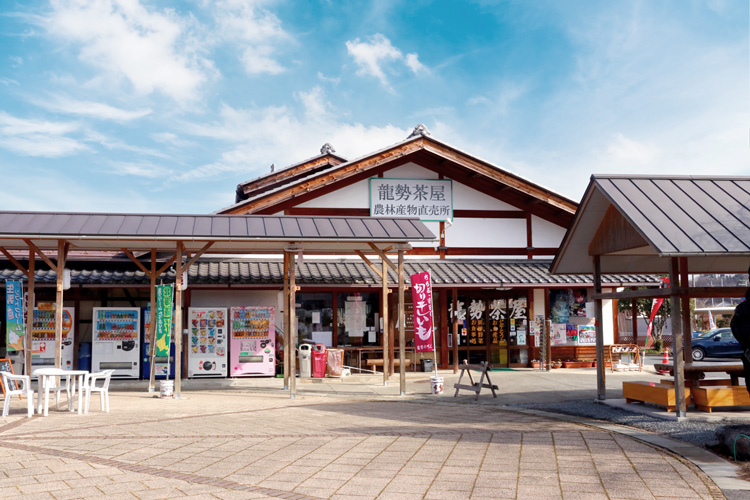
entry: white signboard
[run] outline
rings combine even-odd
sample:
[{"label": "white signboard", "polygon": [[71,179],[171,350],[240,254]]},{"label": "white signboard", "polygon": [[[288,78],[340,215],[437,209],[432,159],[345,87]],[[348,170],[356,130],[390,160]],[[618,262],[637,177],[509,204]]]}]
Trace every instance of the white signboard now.
[{"label": "white signboard", "polygon": [[443,221],[453,218],[452,197],[452,180],[370,178],[370,215],[374,217],[417,217],[424,221]]}]

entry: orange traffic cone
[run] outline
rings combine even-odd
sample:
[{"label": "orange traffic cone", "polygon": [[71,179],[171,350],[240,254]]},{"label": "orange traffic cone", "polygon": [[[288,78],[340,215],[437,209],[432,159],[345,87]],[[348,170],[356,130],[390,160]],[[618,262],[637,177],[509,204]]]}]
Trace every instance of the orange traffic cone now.
[{"label": "orange traffic cone", "polygon": [[[670,362],[669,359],[669,350],[670,349],[666,348],[664,350],[664,354],[662,362],[662,364],[667,364]],[[668,374],[669,372],[665,370],[657,370],[657,373],[662,374]]]}]

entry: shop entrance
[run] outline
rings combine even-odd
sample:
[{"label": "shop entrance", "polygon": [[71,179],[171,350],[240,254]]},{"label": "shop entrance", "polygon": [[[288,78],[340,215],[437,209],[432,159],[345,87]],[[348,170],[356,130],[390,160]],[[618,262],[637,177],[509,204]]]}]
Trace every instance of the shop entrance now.
[{"label": "shop entrance", "polygon": [[[459,324],[458,347],[458,364],[466,360],[474,364],[489,360],[491,367],[515,367],[527,366],[529,361],[529,331],[528,318],[529,292],[523,288],[509,290],[482,290],[459,292],[457,307]],[[454,364],[452,347],[449,351],[449,363]],[[450,317],[452,317],[452,296],[448,300]]]}]

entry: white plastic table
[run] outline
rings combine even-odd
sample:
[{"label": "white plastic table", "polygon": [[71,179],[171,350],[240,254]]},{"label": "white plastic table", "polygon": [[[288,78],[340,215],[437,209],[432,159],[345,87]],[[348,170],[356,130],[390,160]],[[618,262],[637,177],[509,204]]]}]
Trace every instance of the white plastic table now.
[{"label": "white plastic table", "polygon": [[37,412],[41,414],[42,397],[44,397],[44,416],[48,416],[49,398],[49,388],[53,377],[64,377],[69,390],[68,407],[69,411],[74,411],[74,406],[73,401],[76,394],[76,387],[78,387],[78,415],[82,414],[83,402],[83,388],[84,378],[89,372],[85,370],[65,370],[58,368],[40,368],[33,371],[33,375],[37,376],[38,380],[38,397]]}]

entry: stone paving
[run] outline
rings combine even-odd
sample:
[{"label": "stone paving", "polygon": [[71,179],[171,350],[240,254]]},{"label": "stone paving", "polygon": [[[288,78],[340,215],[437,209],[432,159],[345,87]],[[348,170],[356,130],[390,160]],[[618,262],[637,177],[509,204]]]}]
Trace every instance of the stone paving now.
[{"label": "stone paving", "polygon": [[606,430],[490,406],[457,403],[451,398],[382,398],[304,394],[291,400],[284,394],[239,389],[234,391],[185,391],[179,400],[160,399],[143,392],[112,392],[110,413],[101,413],[95,401],[88,416],[50,409],[50,416],[26,419],[21,401],[13,402],[11,416],[0,420],[0,499],[196,499],[253,499],[257,498],[363,500],[376,499],[554,499],[577,500],[600,499],[724,499],[720,489],[694,465],[664,450]]}]

